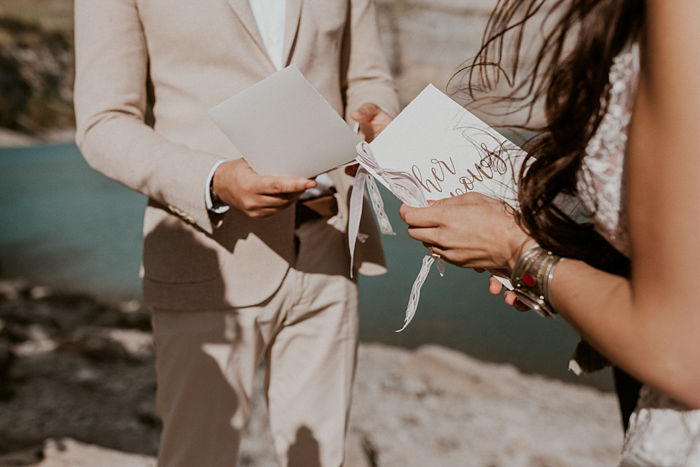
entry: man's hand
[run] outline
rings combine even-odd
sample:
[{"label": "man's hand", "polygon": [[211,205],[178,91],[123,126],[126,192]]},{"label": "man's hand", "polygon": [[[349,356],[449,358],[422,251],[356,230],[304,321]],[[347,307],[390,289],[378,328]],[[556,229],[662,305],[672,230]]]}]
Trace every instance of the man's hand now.
[{"label": "man's hand", "polygon": [[[370,103],[364,103],[359,108],[352,112],[350,116],[359,124],[359,134],[365,141],[370,142],[390,123],[393,118],[379,108],[376,104]],[[345,173],[354,177],[360,165],[354,164],[345,168]]]},{"label": "man's hand", "polygon": [[293,203],[305,190],[317,186],[314,180],[297,177],[260,176],[242,158],[222,163],[216,170],[213,177],[213,188],[218,197],[225,203],[241,211],[251,218],[260,218],[272,215],[284,209]]},{"label": "man's hand", "polygon": [[357,109],[350,114],[351,118],[359,123],[359,134],[365,141],[370,142],[391,122],[392,117],[380,109],[376,104],[370,103],[364,103]]}]

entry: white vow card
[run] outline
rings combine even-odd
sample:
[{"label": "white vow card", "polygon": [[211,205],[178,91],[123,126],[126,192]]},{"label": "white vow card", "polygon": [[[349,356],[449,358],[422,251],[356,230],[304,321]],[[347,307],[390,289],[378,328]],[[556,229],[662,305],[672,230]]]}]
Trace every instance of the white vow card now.
[{"label": "white vow card", "polygon": [[[417,207],[427,206],[430,201],[475,191],[510,204],[514,208],[518,209],[516,180],[526,155],[523,150],[441,92],[432,85],[428,85],[384,130],[372,143],[359,145],[357,160],[363,168],[357,174],[350,209],[349,240],[351,260],[361,212],[361,197],[368,172],[404,203]],[[410,294],[402,330],[409,324],[416,312],[421,289],[436,258],[426,254]],[[370,179],[367,179],[369,192],[382,232],[392,232],[380,198]],[[507,288],[513,288],[507,278],[497,277]]]},{"label": "white vow card", "polygon": [[230,98],[209,110],[209,114],[254,170],[261,175],[312,177],[351,161],[355,158],[355,145],[362,140],[304,77],[296,66],[292,65],[272,75]]},{"label": "white vow card", "polygon": [[[411,175],[421,188],[426,200],[436,200],[450,196],[456,196],[473,191],[504,201],[517,208],[516,179],[525,156],[524,151],[430,84],[426,87],[387,127],[369,146],[379,166],[388,170],[405,172]],[[391,191],[392,189],[382,177],[375,177]]]}]

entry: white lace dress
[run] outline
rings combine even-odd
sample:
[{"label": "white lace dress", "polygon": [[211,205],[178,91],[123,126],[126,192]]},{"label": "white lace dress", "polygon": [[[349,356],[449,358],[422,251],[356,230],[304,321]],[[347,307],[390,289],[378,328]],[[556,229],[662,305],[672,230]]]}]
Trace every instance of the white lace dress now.
[{"label": "white lace dress", "polygon": [[[624,206],[625,182],[624,161],[627,136],[640,66],[639,46],[633,43],[616,58],[610,72],[611,89],[609,107],[595,135],[588,144],[582,167],[578,175],[577,186],[580,200],[589,212],[594,213],[592,218],[597,230],[617,249],[625,255],[629,255],[629,240],[626,225]],[[630,419],[630,423],[625,437],[620,467],[661,467],[700,466],[700,410],[692,410],[643,385],[637,406]]]}]

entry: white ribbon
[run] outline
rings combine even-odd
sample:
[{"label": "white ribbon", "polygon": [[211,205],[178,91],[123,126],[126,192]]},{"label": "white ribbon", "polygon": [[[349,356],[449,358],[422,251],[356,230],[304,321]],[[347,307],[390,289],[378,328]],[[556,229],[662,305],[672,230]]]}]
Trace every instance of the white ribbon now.
[{"label": "white ribbon", "polygon": [[[366,185],[379,225],[381,233],[395,235],[384,209],[384,205],[380,193],[372,176],[380,177],[390,189],[393,194],[406,205],[413,207],[429,207],[422,190],[412,175],[406,172],[382,168],[377,162],[372,153],[369,145],[365,142],[360,142],[356,148],[357,152],[356,162],[360,164],[356,175],[350,202],[350,207],[348,233],[351,262],[351,275],[353,271],[354,251],[359,229],[359,225],[361,217],[364,191]],[[415,315],[419,300],[421,289],[436,258],[427,254],[423,259],[421,268],[413,284],[406,309],[403,327],[395,332],[401,332],[406,328]],[[437,265],[440,276],[444,275],[445,264],[440,258]]]},{"label": "white ribbon", "polygon": [[[382,198],[374,178],[370,175],[366,177],[365,186],[369,194],[372,206],[378,220],[381,234],[396,235],[385,212]],[[365,168],[361,169],[366,172]]]},{"label": "white ribbon", "polygon": [[362,213],[365,181],[367,177],[368,173],[363,167],[359,167],[356,173],[350,200],[350,208],[348,224],[348,234],[350,258],[350,274],[352,278],[354,274],[354,260],[355,246],[358,235],[360,221]]}]

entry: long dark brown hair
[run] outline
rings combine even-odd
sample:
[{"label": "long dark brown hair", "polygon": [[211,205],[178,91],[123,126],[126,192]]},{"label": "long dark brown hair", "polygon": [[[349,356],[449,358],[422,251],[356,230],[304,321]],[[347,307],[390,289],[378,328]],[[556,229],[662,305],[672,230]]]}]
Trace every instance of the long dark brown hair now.
[{"label": "long dark brown hair", "polygon": [[[520,225],[543,246],[558,254],[584,260],[593,265],[620,274],[626,274],[629,262],[594,231],[592,223],[573,220],[554,203],[558,194],[576,195],[576,174],[581,166],[587,143],[595,133],[607,109],[609,85],[609,71],[615,57],[630,40],[641,39],[644,20],[644,0],[499,0],[489,19],[480,50],[469,66],[460,72],[468,81],[467,91],[472,98],[492,88],[498,79],[508,79],[512,91],[500,100],[518,103],[529,110],[527,120],[519,127],[529,129],[535,135],[522,146],[533,161],[527,170],[521,171],[519,183]],[[528,44],[524,28],[535,22],[544,37],[532,65],[523,79],[517,79],[522,67],[521,53]],[[530,125],[533,107],[538,101],[543,105],[545,124]]]}]

